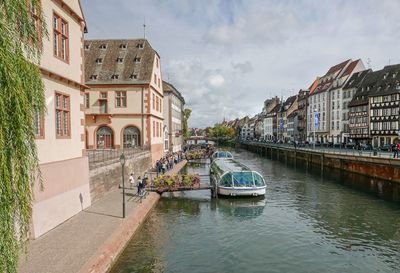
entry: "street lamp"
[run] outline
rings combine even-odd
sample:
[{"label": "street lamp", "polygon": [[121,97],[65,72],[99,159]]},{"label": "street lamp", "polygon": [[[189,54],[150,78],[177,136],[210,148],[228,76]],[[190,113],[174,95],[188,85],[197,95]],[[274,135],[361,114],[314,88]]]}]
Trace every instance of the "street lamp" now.
[{"label": "street lamp", "polygon": [[120,161],[122,168],[122,187],[123,191],[122,200],[122,208],[123,218],[125,218],[125,193],[124,176],[124,168],[126,159],[124,153],[122,153],[120,157]]}]

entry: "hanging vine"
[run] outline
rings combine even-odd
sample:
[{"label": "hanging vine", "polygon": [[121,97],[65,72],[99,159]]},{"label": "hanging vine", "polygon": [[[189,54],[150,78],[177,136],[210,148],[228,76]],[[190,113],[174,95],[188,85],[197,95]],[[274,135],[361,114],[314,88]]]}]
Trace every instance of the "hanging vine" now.
[{"label": "hanging vine", "polygon": [[0,0],[0,272],[12,273],[17,272],[18,256],[28,239],[32,200],[32,184],[39,174],[37,152],[35,143],[34,116],[37,110],[43,116],[45,109],[44,86],[42,82],[41,73],[38,65],[41,53],[41,37],[48,38],[43,18],[40,0],[23,1],[25,0]]}]

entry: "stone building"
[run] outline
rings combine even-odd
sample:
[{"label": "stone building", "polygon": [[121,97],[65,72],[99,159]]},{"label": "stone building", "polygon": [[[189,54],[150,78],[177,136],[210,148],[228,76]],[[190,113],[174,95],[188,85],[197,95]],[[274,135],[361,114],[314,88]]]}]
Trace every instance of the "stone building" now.
[{"label": "stone building", "polygon": [[85,40],[85,84],[91,88],[85,92],[86,136],[86,146],[90,149],[123,149],[141,146],[150,147],[153,162],[160,158],[164,153],[163,114],[163,89],[161,75],[160,55],[154,50],[146,39],[118,39],[114,40]]},{"label": "stone building", "polygon": [[274,108],[269,111],[266,115],[264,119],[264,139],[268,141],[277,141],[277,114],[279,110],[281,107],[280,103],[276,104]]},{"label": "stone building", "polygon": [[299,111],[295,110],[287,116],[287,133],[288,141],[299,141],[298,121],[298,112]]},{"label": "stone building", "polygon": [[298,99],[297,120],[297,129],[296,127],[298,134],[298,141],[305,141],[307,137],[307,111],[308,101],[307,103],[308,98],[309,90],[300,90],[298,93]]},{"label": "stone building", "polygon": [[[89,186],[89,174],[88,159],[85,155],[84,121],[84,111],[83,98],[86,87],[84,83],[83,58],[83,38],[86,26],[82,9],[78,0],[60,1],[42,0],[42,4],[45,22],[50,39],[42,39],[43,50],[40,63],[45,92],[47,111],[44,116],[35,115],[35,126],[36,142],[44,190],[40,189],[39,183],[35,183],[33,190],[34,199],[32,211],[32,225],[31,234],[35,238],[50,230],[89,206],[91,202]],[[32,11],[33,19],[38,20],[35,15],[36,11]]]},{"label": "stone building", "polygon": [[[341,129],[341,117],[340,106],[342,102],[341,99],[341,89],[352,74],[365,68],[360,60],[353,61],[349,59],[330,68],[325,75],[320,78],[318,84],[313,92],[310,92],[308,100],[307,120],[308,138],[309,141],[331,142],[338,139],[337,137]],[[315,127],[315,116],[318,116],[319,125]],[[314,141],[314,129],[316,134],[316,138]],[[330,93],[331,90],[335,92]],[[332,98],[332,93],[334,94]]]},{"label": "stone building", "polygon": [[330,121],[330,128],[329,137],[328,141],[332,143],[347,143],[349,139],[348,118],[348,109],[347,105],[351,100],[353,93],[345,92],[344,93],[343,88],[354,73],[365,70],[365,68],[361,60],[358,60],[350,62],[343,71],[334,81],[331,88],[329,90],[329,95],[328,99],[330,107],[330,115],[327,115]]},{"label": "stone building", "polygon": [[181,151],[183,146],[183,114],[185,101],[183,97],[179,91],[171,84],[163,80],[164,104],[163,105],[164,121],[163,131],[164,137],[164,151],[174,152]]},{"label": "stone building", "polygon": [[278,112],[277,113],[277,137],[279,141],[287,142],[289,139],[287,132],[287,116],[289,116],[292,112],[296,110],[298,105],[297,102],[297,94],[286,99],[286,101],[282,103],[280,108]]}]

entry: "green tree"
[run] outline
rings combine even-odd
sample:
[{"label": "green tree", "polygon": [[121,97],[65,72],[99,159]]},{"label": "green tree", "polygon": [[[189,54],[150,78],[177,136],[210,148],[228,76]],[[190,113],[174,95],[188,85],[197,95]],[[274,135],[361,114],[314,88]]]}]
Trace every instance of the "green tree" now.
[{"label": "green tree", "polygon": [[184,117],[183,124],[183,132],[184,138],[189,138],[190,136],[190,134],[188,126],[188,121],[190,117],[192,110],[188,108],[185,108],[183,112],[183,119]]},{"label": "green tree", "polygon": [[39,173],[37,152],[35,141],[34,118],[37,114],[44,114],[45,108],[44,88],[39,67],[35,64],[39,63],[41,52],[41,36],[48,37],[43,19],[41,4],[39,0],[0,0],[0,135],[0,272],[17,272],[18,255],[28,239],[32,200],[32,185]]},{"label": "green tree", "polygon": [[236,133],[235,129],[231,128],[221,124],[216,124],[214,128],[210,130],[212,136],[218,138],[234,138],[236,134]]}]

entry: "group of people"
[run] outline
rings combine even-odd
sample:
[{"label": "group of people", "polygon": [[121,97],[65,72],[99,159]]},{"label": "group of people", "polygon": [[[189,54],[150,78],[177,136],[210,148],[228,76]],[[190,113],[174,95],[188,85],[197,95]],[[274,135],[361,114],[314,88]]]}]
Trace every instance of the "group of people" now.
[{"label": "group of people", "polygon": [[156,166],[155,166],[157,173],[157,175],[161,173],[164,174],[165,174],[166,171],[171,169],[175,166],[174,165],[182,161],[184,154],[182,151],[178,151],[180,152],[170,153],[166,154],[164,157],[159,160],[156,161]]},{"label": "group of people", "polygon": [[[141,176],[138,176],[137,179],[137,195],[142,195],[142,193],[145,188],[146,187],[148,178],[147,173],[145,173],[142,179]],[[131,189],[133,189],[135,186],[136,182],[135,181],[134,174],[133,172],[130,174],[129,181]]]}]

